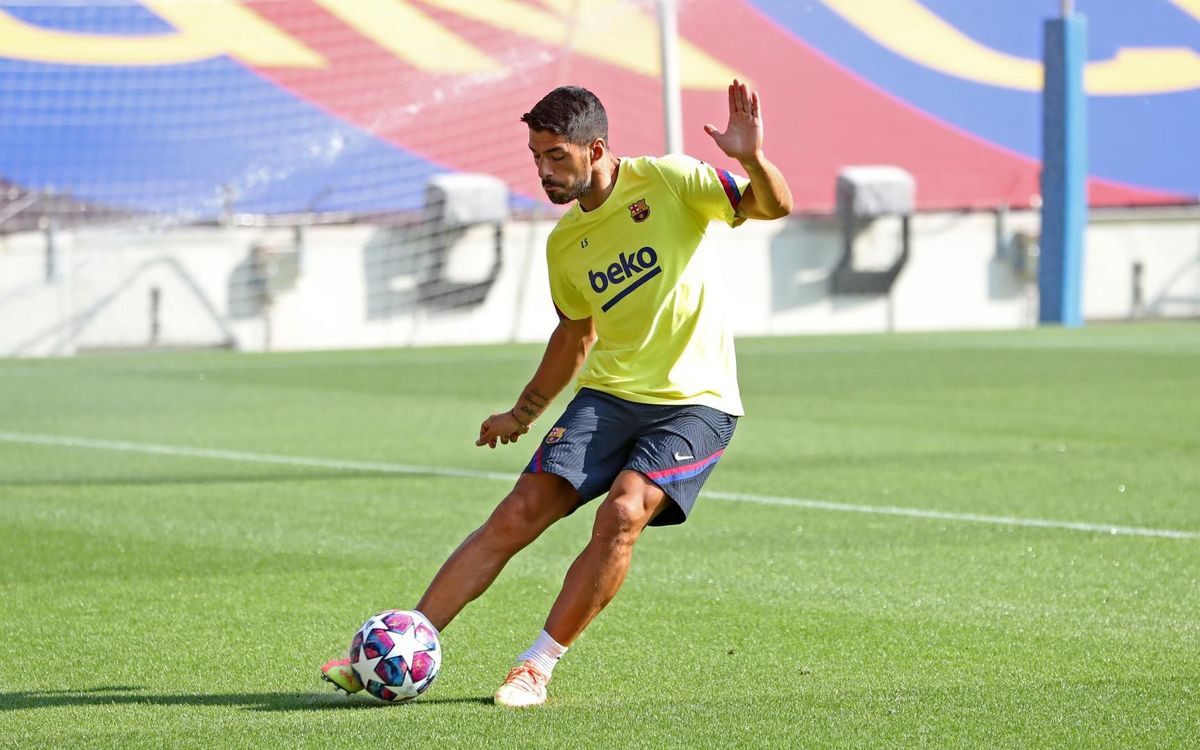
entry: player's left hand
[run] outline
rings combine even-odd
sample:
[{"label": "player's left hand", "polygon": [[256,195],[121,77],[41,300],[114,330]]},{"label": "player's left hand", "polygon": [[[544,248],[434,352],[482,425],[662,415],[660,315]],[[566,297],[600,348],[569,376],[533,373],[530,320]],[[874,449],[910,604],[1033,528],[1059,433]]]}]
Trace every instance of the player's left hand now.
[{"label": "player's left hand", "polygon": [[527,425],[520,422],[511,411],[492,415],[481,424],[479,436],[475,444],[478,448],[487,445],[494,450],[498,443],[505,444],[517,442],[520,436],[526,434],[533,425]]},{"label": "player's left hand", "polygon": [[763,143],[763,127],[758,93],[749,91],[747,85],[735,79],[728,89],[729,105],[729,117],[726,131],[720,132],[712,123],[704,125],[704,130],[727,156],[743,163],[756,160],[761,156]]}]

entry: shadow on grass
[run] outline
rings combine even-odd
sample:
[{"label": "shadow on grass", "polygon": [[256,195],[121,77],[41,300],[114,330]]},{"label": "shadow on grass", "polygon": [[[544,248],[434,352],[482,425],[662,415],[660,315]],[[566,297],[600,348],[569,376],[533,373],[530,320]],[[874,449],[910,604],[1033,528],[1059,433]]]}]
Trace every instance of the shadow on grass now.
[{"label": "shadow on grass", "polygon": [[[387,709],[395,706],[367,698],[337,694],[290,692],[206,694],[157,694],[144,692],[144,688],[133,686],[113,686],[74,690],[48,690],[0,692],[0,712],[5,711],[73,706],[139,704],[144,705],[230,706],[252,711],[302,711]],[[493,705],[491,697],[443,697],[429,696],[401,705],[409,707],[455,704]]]}]

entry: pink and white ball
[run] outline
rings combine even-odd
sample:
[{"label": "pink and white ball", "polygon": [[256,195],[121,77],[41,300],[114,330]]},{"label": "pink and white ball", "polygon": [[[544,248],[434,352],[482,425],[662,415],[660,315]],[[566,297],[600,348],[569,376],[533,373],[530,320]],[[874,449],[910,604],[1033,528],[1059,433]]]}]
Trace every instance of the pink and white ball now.
[{"label": "pink and white ball", "polygon": [[380,700],[390,702],[406,702],[420,695],[433,683],[440,669],[442,653],[436,630],[421,613],[414,611],[388,610],[373,616],[364,623],[352,639],[349,655],[351,665],[369,694]]}]

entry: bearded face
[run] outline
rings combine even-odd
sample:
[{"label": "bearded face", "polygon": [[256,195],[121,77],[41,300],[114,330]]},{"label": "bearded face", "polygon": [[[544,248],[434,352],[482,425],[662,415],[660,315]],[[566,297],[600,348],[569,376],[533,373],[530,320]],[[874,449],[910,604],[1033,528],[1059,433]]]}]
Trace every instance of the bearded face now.
[{"label": "bearded face", "polygon": [[580,174],[568,177],[568,181],[564,183],[543,178],[542,186],[551,202],[560,205],[570,203],[588,192],[592,186],[592,171],[588,170]]},{"label": "bearded face", "polygon": [[551,202],[561,205],[578,199],[592,189],[592,166],[588,147],[568,142],[565,137],[545,131],[531,129],[529,144],[543,189]]}]

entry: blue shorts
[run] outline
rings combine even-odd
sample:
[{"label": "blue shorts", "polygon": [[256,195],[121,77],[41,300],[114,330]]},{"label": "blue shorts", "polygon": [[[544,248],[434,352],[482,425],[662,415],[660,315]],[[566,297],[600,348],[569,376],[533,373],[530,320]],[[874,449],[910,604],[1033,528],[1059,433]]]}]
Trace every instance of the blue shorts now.
[{"label": "blue shorts", "polygon": [[699,405],[678,406],[634,403],[592,389],[581,389],[554,426],[546,434],[525,471],[531,473],[550,473],[563,477],[575,487],[581,500],[570,512],[606,492],[622,470],[633,470],[643,474],[663,490],[672,501],[650,524],[659,526],[681,523],[687,519],[701,488],[732,438],[737,418],[713,408]]}]

